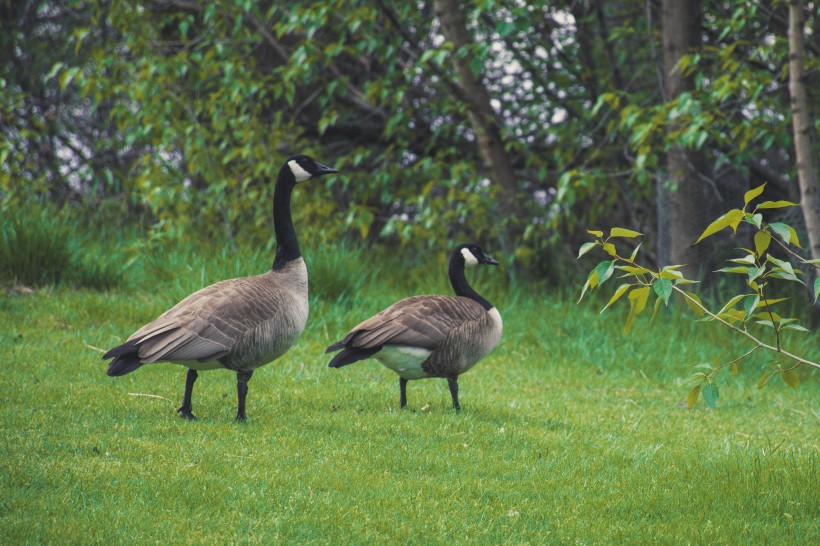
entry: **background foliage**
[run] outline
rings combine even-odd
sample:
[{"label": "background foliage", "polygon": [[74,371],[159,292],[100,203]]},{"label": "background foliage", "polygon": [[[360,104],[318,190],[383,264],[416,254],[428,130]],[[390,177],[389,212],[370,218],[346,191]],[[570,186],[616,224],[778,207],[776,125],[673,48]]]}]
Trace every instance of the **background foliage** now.
[{"label": "background foliage", "polygon": [[[455,240],[474,239],[499,248],[529,276],[561,279],[578,271],[569,265],[586,226],[628,225],[646,234],[658,262],[656,185],[665,179],[663,155],[673,144],[703,152],[709,166],[704,171],[716,206],[765,181],[773,199],[797,200],[788,111],[786,26],[787,2],[701,1],[702,48],[681,60],[680,69],[694,77],[694,90],[672,98],[664,97],[660,53],[659,3],[651,2],[530,2],[480,1],[462,4],[471,43],[458,49],[443,37],[433,3],[345,2],[257,2],[222,0],[205,4],[183,0],[130,1],[1,1],[0,84],[3,94],[0,190],[7,201],[35,192],[54,200],[98,207],[105,201],[123,217],[146,219],[155,234],[176,236],[192,228],[260,241],[269,241],[271,180],[286,154],[306,151],[339,168],[344,175],[299,197],[300,226],[310,226],[324,242],[341,239],[441,248]],[[504,147],[515,173],[515,188],[499,188],[482,162],[469,116],[473,103],[453,74],[451,62],[468,58],[471,70],[488,91]],[[818,104],[819,42],[816,3],[806,3],[806,67],[810,104]],[[516,214],[500,214],[505,202]]]}]

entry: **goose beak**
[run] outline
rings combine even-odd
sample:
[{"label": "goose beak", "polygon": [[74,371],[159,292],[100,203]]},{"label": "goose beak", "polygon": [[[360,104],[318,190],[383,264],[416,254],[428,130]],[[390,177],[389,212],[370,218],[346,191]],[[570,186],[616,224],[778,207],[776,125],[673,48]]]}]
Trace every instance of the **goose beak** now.
[{"label": "goose beak", "polygon": [[313,176],[319,176],[329,174],[338,173],[338,170],[334,169],[330,167],[317,162],[316,165],[317,169]]},{"label": "goose beak", "polygon": [[484,253],[480,261],[481,264],[492,265],[499,265],[499,262],[495,259],[488,255],[489,254]]}]

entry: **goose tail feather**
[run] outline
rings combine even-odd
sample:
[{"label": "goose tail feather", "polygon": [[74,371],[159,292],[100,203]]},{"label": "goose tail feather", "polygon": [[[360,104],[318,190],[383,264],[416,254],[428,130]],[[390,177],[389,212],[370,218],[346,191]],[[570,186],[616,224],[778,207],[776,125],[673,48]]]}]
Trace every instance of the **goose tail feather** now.
[{"label": "goose tail feather", "polygon": [[136,345],[134,340],[132,340],[113,348],[105,353],[102,358],[105,359],[113,358],[108,367],[107,372],[107,376],[119,376],[124,375],[133,371],[140,367],[142,363],[138,353],[139,349]]}]

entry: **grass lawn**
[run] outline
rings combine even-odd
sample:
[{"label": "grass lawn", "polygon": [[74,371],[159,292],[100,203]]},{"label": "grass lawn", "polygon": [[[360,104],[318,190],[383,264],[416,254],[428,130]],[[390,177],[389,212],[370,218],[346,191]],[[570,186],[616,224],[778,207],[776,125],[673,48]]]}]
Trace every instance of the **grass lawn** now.
[{"label": "grass lawn", "polygon": [[[803,372],[796,392],[778,378],[761,391],[755,387],[766,357],[757,353],[737,378],[723,375],[717,412],[700,402],[692,412],[685,407],[686,378],[697,363],[743,354],[743,345],[712,326],[668,311],[649,329],[642,321],[628,337],[620,332],[621,308],[600,316],[595,301],[577,305],[558,295],[493,286],[499,270],[483,272],[473,285],[499,307],[506,325],[500,347],[460,380],[462,412],[453,413],[445,380],[415,381],[408,385],[408,410],[399,410],[398,377],[372,360],[338,370],[328,369],[324,348],[360,320],[399,298],[419,292],[448,291],[442,265],[392,280],[386,268],[364,277],[366,293],[337,302],[321,293],[330,283],[332,265],[313,264],[315,295],[308,328],[296,346],[280,360],[257,371],[250,383],[247,424],[235,424],[235,376],[225,370],[201,373],[193,395],[194,423],[176,417],[184,385],[184,368],[168,365],[148,366],[122,378],[108,378],[97,348],[108,349],[192,290],[226,276],[263,270],[269,259],[261,254],[239,267],[228,256],[212,268],[203,257],[160,255],[145,261],[130,287],[107,293],[62,288],[0,294],[0,387],[6,397],[0,411],[0,543],[296,543],[625,543],[816,544],[820,542],[820,400],[818,374]],[[817,361],[820,338],[794,333],[786,341],[794,351]]]}]

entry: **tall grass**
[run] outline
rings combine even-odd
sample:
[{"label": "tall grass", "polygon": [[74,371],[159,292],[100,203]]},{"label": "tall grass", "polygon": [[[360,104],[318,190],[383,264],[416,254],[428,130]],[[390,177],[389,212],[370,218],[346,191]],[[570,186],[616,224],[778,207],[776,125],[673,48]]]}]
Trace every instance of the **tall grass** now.
[{"label": "tall grass", "polygon": [[109,289],[119,284],[126,268],[101,245],[106,229],[102,226],[89,227],[72,215],[70,210],[66,208],[61,210],[52,205],[35,201],[20,203],[4,203],[0,209],[0,281],[34,287],[53,285],[63,282],[76,286],[98,289]]}]

